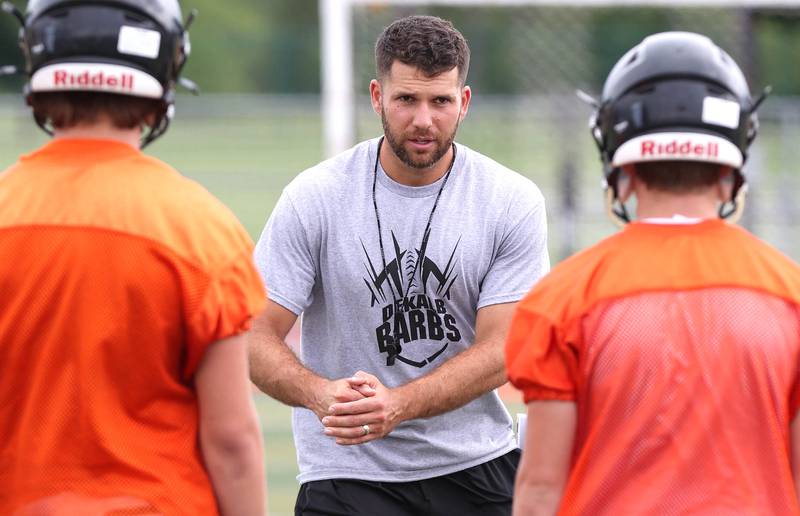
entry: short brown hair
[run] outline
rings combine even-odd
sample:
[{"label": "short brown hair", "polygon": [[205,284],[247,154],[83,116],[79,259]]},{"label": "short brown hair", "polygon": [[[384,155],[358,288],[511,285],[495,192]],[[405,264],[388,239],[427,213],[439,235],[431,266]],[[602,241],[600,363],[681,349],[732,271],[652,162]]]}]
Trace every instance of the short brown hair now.
[{"label": "short brown hair", "polygon": [[693,193],[704,190],[718,182],[723,172],[723,167],[718,164],[704,162],[684,161],[656,161],[652,162],[640,162],[635,165],[636,175],[644,182],[648,189],[681,194],[686,193]]},{"label": "short brown hair", "polygon": [[142,126],[149,117],[157,116],[164,108],[160,100],[108,93],[76,91],[77,92],[42,92],[33,94],[30,101],[35,116],[50,122],[54,128],[63,129],[96,122],[100,117],[107,117],[117,129],[129,129]]},{"label": "short brown hair", "polygon": [[378,79],[382,79],[388,75],[395,60],[416,67],[430,78],[457,67],[459,83],[463,86],[466,81],[470,58],[470,50],[464,37],[449,21],[433,16],[414,15],[397,20],[384,29],[375,46],[376,70]]}]

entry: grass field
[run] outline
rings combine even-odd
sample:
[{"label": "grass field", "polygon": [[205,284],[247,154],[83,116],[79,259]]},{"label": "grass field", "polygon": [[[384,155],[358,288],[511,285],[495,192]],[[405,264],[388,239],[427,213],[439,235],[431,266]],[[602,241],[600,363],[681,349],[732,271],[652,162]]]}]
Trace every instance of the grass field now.
[{"label": "grass field", "polygon": [[[199,181],[233,210],[256,240],[283,187],[300,171],[320,161],[323,157],[318,99],[314,97],[227,97],[181,98],[177,120],[164,138],[147,151],[165,160],[185,174]],[[470,116],[461,128],[459,140],[534,179],[542,189],[548,204],[551,255],[554,263],[572,249],[586,246],[616,230],[605,218],[601,201],[599,165],[583,119],[568,122],[549,117],[535,104],[508,102],[484,102],[476,95]],[[763,236],[796,259],[800,257],[800,241],[797,237],[798,208],[793,196],[800,188],[794,168],[800,160],[800,150],[795,143],[799,128],[764,123],[759,151],[754,154],[754,162],[761,167],[753,193],[751,225]],[[271,515],[291,514],[297,488],[295,455],[290,428],[290,409],[258,393],[255,397],[265,436]],[[4,166],[47,140],[30,121],[19,97],[0,97],[0,165]],[[577,168],[577,212],[567,217],[558,172],[566,162]],[[364,138],[376,135],[381,125],[375,117],[366,111],[359,121],[359,135]],[[522,411],[521,403],[510,401],[511,413]]]}]

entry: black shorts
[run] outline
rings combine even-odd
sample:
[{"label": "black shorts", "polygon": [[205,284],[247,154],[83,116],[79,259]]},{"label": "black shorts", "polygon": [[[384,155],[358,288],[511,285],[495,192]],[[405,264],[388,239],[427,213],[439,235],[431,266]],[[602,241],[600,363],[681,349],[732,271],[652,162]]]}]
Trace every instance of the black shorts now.
[{"label": "black shorts", "polygon": [[295,507],[295,516],[467,516],[471,515],[492,516],[511,516],[514,481],[521,453],[518,449],[507,454],[485,463],[443,476],[411,482],[379,482],[344,479],[333,479],[307,482],[301,485]]}]

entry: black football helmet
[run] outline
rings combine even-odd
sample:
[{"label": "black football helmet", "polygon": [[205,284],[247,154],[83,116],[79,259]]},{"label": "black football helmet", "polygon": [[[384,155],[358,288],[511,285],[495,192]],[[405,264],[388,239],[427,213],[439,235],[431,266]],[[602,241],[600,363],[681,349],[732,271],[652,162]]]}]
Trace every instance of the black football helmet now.
[{"label": "black football helmet", "polygon": [[[25,87],[26,99],[37,92],[70,91],[93,91],[157,99],[162,103],[157,121],[143,138],[143,146],[152,142],[166,131],[174,111],[175,86],[184,82],[179,76],[190,53],[188,29],[195,13],[184,24],[178,0],[30,0],[23,15],[7,2],[3,2],[3,9],[16,15],[21,22],[20,45],[24,54],[28,81]],[[47,131],[46,121],[37,119],[37,123]],[[192,90],[192,81],[185,82]]]},{"label": "black football helmet", "polygon": [[720,215],[726,218],[736,211],[738,194],[744,192],[745,178],[741,170],[758,130],[757,108],[766,96],[767,91],[754,101],[741,69],[726,52],[703,35],[686,32],[666,32],[649,36],[625,54],[615,65],[606,79],[601,98],[590,121],[590,128],[601,155],[612,214],[626,223],[629,219],[623,204],[617,202],[617,178],[623,165],[646,161],[703,161],[728,166],[734,171],[734,189],[732,199],[721,208]]}]

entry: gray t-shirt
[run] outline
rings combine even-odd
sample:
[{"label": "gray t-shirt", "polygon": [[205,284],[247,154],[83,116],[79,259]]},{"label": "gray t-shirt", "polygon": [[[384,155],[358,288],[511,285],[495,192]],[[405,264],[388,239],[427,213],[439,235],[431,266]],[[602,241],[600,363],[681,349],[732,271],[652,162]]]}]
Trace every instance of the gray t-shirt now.
[{"label": "gray t-shirt", "polygon": [[[308,368],[328,379],[348,378],[360,369],[375,375],[388,387],[397,387],[426,374],[473,344],[477,310],[488,305],[518,301],[549,268],[544,200],[533,182],[460,144],[452,170],[441,196],[423,246],[423,233],[442,180],[419,188],[397,184],[379,167],[376,193],[382,228],[385,265],[381,256],[372,192],[373,174],[378,142],[375,138],[301,173],[284,190],[256,247],[255,258],[272,300],[302,317],[301,360]],[[360,445],[342,446],[323,434],[323,426],[313,412],[304,408],[294,408],[293,427],[300,471],[299,482],[342,477],[378,481],[411,481],[439,476],[487,462],[513,449],[512,421],[496,392],[490,392],[458,409],[439,416],[403,422],[385,438]],[[390,353],[392,336],[400,342],[400,354]]]}]

